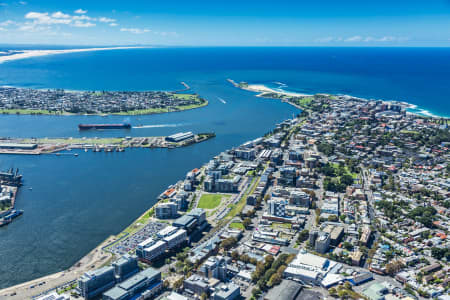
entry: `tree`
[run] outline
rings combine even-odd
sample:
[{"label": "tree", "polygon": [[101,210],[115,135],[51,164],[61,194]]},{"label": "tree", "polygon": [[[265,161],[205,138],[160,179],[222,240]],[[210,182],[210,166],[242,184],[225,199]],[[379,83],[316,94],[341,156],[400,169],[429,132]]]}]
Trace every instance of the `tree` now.
[{"label": "tree", "polygon": [[245,229],[249,229],[249,228],[252,223],[251,219],[247,217],[247,218],[244,219],[242,223],[245,228]]},{"label": "tree", "polygon": [[387,274],[391,275],[391,276],[396,274],[397,273],[404,267],[404,265],[401,261],[397,260],[390,263],[386,264],[386,270]]},{"label": "tree", "polygon": [[236,250],[232,252],[231,255],[231,256],[233,260],[237,260],[239,259],[239,255],[238,250],[237,252]]},{"label": "tree", "polygon": [[170,282],[168,280],[164,280],[163,283],[163,287],[166,289],[170,287]]},{"label": "tree", "polygon": [[208,299],[208,296],[204,291],[201,295],[201,300],[205,300]]},{"label": "tree", "polygon": [[352,182],[354,181],[352,176],[348,174],[345,174],[340,177],[340,183],[346,186],[348,186],[354,183]]},{"label": "tree", "polygon": [[335,215],[332,215],[328,216],[328,221],[333,222],[337,222],[338,221],[338,217]]},{"label": "tree", "polygon": [[270,278],[267,284],[268,287],[270,288],[281,283],[282,277],[282,275],[277,272],[270,277]]},{"label": "tree", "polygon": [[179,290],[183,285],[184,279],[184,277],[181,277],[181,278],[175,281],[173,285],[173,287],[175,290]]},{"label": "tree", "polygon": [[305,229],[301,231],[297,240],[298,243],[302,243],[308,239],[309,235],[309,231],[306,229]]},{"label": "tree", "polygon": [[238,240],[234,237],[229,237],[221,242],[221,247],[227,251],[236,245],[237,241]]},{"label": "tree", "polygon": [[435,258],[439,260],[440,260],[444,257],[446,257],[448,261],[450,258],[450,249],[446,248],[431,247],[432,256]]}]

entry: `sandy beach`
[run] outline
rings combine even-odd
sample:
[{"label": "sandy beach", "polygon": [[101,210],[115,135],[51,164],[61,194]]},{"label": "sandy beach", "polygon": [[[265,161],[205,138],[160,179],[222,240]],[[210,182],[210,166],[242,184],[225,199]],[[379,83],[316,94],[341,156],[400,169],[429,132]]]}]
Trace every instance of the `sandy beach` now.
[{"label": "sandy beach", "polygon": [[75,49],[53,50],[31,50],[15,51],[16,53],[10,55],[0,56],[0,63],[17,60],[30,58],[35,57],[51,55],[59,54],[74,53],[80,52],[99,51],[113,50],[130,49],[139,49],[145,47],[106,47],[102,48],[91,48]]}]

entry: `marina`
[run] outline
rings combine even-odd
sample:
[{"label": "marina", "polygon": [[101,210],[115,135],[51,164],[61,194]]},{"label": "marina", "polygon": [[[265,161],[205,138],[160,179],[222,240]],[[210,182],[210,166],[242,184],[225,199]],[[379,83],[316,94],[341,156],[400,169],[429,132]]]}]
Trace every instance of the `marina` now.
[{"label": "marina", "polygon": [[23,214],[24,210],[15,210],[16,198],[19,187],[22,185],[22,175],[19,174],[19,170],[12,168],[8,170],[0,173],[0,227],[10,224],[12,220],[19,216]]}]

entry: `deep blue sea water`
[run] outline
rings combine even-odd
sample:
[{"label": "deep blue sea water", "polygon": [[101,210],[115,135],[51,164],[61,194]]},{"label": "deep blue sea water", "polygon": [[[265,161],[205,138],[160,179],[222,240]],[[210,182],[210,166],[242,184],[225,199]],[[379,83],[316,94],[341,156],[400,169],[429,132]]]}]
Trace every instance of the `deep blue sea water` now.
[{"label": "deep blue sea water", "polygon": [[[222,151],[264,134],[277,123],[299,112],[295,108],[275,100],[256,98],[253,93],[236,89],[227,82],[226,78],[277,87],[281,81],[285,90],[309,93],[326,93],[347,94],[368,98],[407,101],[437,115],[450,115],[450,49],[444,48],[156,48],[150,49],[117,50],[56,55],[22,60],[0,64],[0,85],[40,88],[62,88],[76,90],[176,90],[182,88],[179,81],[184,81],[211,103],[206,107],[189,111],[158,115],[130,117],[131,124],[142,124],[150,127],[128,131],[79,132],[76,124],[86,122],[122,122],[125,117],[73,116],[30,116],[0,115],[0,136],[42,137],[83,136],[145,136],[166,135],[181,131],[216,132],[217,138],[187,148],[168,150],[129,150],[123,153],[80,153],[79,157],[33,156],[0,156],[0,168],[19,167],[25,179],[25,186],[18,195],[17,208],[26,210],[24,214],[9,226],[0,228],[0,288],[5,287],[61,270],[69,267],[108,236],[119,232],[152,205],[159,194],[164,188],[182,178],[187,171],[204,163]],[[0,51],[12,48],[0,46]]]}]

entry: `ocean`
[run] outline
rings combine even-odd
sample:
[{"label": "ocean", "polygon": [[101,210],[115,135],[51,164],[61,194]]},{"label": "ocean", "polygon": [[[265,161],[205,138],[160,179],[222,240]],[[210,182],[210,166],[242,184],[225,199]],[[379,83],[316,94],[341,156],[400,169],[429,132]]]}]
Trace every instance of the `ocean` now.
[{"label": "ocean", "polygon": [[[255,97],[255,93],[237,89],[227,82],[227,78],[261,84],[293,92],[346,94],[366,98],[404,101],[417,105],[417,112],[445,116],[450,115],[450,48],[224,48],[162,48],[115,50],[54,55],[14,61],[0,64],[0,85],[35,88],[61,88],[73,90],[177,90],[182,88],[180,82],[184,81],[197,93],[209,101],[208,107],[187,111],[167,114],[129,117],[130,123],[144,126],[128,131],[97,131],[79,132],[76,125],[87,122],[122,122],[125,118],[120,116],[32,116],[0,115],[0,136],[11,137],[155,136],[171,134],[182,131],[205,132],[213,131],[218,135],[209,141],[181,149],[135,149],[120,153],[103,153],[81,152],[78,157],[59,157],[52,155],[30,156],[0,156],[0,170],[17,166],[24,177],[24,187],[19,191],[16,208],[25,210],[25,214],[8,226],[0,228],[0,289],[12,285],[68,268],[110,235],[116,234],[155,203],[157,196],[169,185],[183,178],[188,171],[205,163],[220,152],[262,135],[273,128],[275,124],[300,112],[293,107],[275,100]],[[0,45],[0,52],[12,48]]]}]

